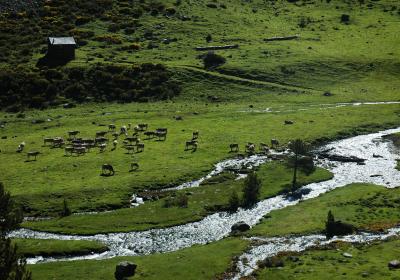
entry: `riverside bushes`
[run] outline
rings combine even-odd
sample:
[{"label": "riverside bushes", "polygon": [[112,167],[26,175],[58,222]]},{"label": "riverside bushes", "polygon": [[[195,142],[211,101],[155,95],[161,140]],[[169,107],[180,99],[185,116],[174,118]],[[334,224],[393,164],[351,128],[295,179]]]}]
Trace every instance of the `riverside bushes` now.
[{"label": "riverside bushes", "polygon": [[165,100],[177,95],[180,91],[179,85],[171,79],[171,74],[163,65],[157,64],[144,64],[136,66],[126,66],[104,65],[100,64],[89,67],[81,67],[50,69],[44,69],[40,71],[33,71],[18,69],[4,69],[0,70],[0,90],[3,94],[0,97],[0,107],[6,108],[10,111],[18,111],[27,108],[45,108],[49,106],[63,103],[67,100],[71,100],[77,102],[94,101],[143,102],[159,100]]}]

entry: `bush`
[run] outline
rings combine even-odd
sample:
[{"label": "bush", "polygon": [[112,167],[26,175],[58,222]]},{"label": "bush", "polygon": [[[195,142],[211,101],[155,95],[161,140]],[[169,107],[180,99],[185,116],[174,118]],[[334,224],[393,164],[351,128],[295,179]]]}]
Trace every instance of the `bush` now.
[{"label": "bush", "polygon": [[188,196],[186,194],[180,193],[182,194],[179,194],[176,200],[176,205],[181,208],[187,208],[188,206]]},{"label": "bush", "polygon": [[325,233],[327,238],[329,239],[335,236],[342,236],[354,233],[356,229],[353,225],[341,222],[342,221],[335,221],[334,217],[331,211],[328,212],[327,220],[325,224]]},{"label": "bush", "polygon": [[169,208],[174,207],[187,208],[188,206],[188,199],[189,199],[187,195],[183,193],[181,193],[177,195],[179,196],[172,198],[174,197],[167,198],[164,200],[163,205],[164,208]]},{"label": "bush", "polygon": [[233,213],[237,211],[240,206],[240,200],[238,195],[236,191],[233,191],[229,199],[228,210],[229,212]]},{"label": "bush", "polygon": [[213,52],[208,52],[203,58],[204,67],[207,68],[214,68],[219,66],[225,63],[226,61],[226,59],[220,55],[217,54]]},{"label": "bush", "polygon": [[243,206],[247,207],[251,207],[255,205],[259,200],[259,196],[261,187],[262,186],[261,181],[257,176],[258,175],[254,172],[250,172],[244,182],[243,193]]}]

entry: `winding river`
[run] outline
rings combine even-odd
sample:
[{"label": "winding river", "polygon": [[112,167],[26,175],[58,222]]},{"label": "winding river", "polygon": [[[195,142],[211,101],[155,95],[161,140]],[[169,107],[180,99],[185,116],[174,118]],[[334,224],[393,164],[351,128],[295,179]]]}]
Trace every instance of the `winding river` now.
[{"label": "winding river", "polygon": [[[145,255],[160,252],[174,251],[197,244],[205,244],[219,240],[229,235],[232,225],[239,221],[243,221],[252,226],[259,222],[262,217],[272,211],[296,204],[300,201],[313,198],[336,188],[342,187],[355,182],[361,182],[382,185],[389,188],[400,186],[400,172],[395,169],[396,161],[399,157],[393,148],[391,143],[382,139],[382,136],[400,132],[399,128],[366,135],[358,136],[330,143],[321,148],[331,154],[343,156],[353,156],[365,159],[365,164],[358,164],[354,162],[337,162],[324,159],[317,160],[317,165],[329,169],[334,175],[334,179],[318,183],[313,183],[303,187],[308,192],[300,199],[290,199],[281,195],[261,201],[252,209],[241,209],[233,215],[225,212],[212,214],[197,222],[161,229],[156,229],[139,232],[101,234],[90,236],[84,236],[64,235],[21,229],[10,234],[11,237],[45,239],[74,240],[86,240],[99,241],[107,245],[110,250],[103,253],[77,257],[61,258],[46,258],[38,257],[28,259],[28,263],[89,259],[103,259],[118,256],[124,256]],[[292,238],[288,240],[300,248],[307,248],[305,240],[310,240],[310,244],[319,241],[320,235],[306,237]],[[276,250],[286,250],[284,245],[287,240],[278,238],[269,240],[272,247],[276,245]],[[192,182],[179,186],[178,188],[196,187],[202,179]],[[267,159],[254,157],[250,162],[260,164]],[[256,249],[268,252],[268,245]],[[248,270],[243,266],[241,274],[246,274]],[[393,229],[396,235],[400,230]],[[222,170],[218,166],[215,170]],[[257,251],[252,255],[258,255]]]}]

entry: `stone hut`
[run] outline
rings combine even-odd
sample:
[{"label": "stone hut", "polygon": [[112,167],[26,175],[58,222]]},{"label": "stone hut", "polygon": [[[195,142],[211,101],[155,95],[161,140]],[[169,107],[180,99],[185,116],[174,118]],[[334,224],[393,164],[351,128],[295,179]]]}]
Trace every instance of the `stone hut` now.
[{"label": "stone hut", "polygon": [[63,60],[71,60],[75,58],[75,55],[76,43],[73,37],[48,37],[47,41],[48,43],[48,50],[47,55],[49,58]]}]

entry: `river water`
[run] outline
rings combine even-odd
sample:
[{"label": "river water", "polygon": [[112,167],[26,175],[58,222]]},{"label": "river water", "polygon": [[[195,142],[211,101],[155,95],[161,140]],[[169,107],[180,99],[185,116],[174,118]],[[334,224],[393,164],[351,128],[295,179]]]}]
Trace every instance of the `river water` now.
[{"label": "river water", "polygon": [[[376,184],[391,188],[400,186],[400,172],[395,169],[396,161],[399,157],[389,141],[384,141],[381,136],[400,132],[400,128],[370,134],[358,136],[330,143],[321,148],[332,154],[344,156],[353,156],[365,159],[365,165],[349,162],[345,163],[332,161],[325,159],[317,161],[317,165],[328,169],[334,174],[334,178],[323,182],[310,184],[303,187],[308,192],[300,199],[291,199],[281,195],[261,201],[252,209],[240,209],[235,213],[231,214],[224,212],[212,214],[197,222],[161,229],[156,229],[139,232],[101,234],[90,236],[63,235],[22,229],[10,233],[10,237],[45,239],[74,240],[86,240],[99,241],[107,245],[111,249],[101,254],[95,254],[86,256],[62,258],[46,258],[38,257],[28,259],[28,263],[89,259],[103,259],[118,256],[124,256],[145,255],[160,252],[174,251],[197,244],[205,244],[219,240],[229,235],[232,225],[242,220],[251,226],[258,223],[263,216],[274,210],[281,209],[298,203],[299,201],[314,198],[333,189],[345,186],[351,183],[359,182]],[[262,158],[258,161],[252,158],[252,162],[260,163],[266,159]],[[182,188],[198,185],[190,183]]]}]

